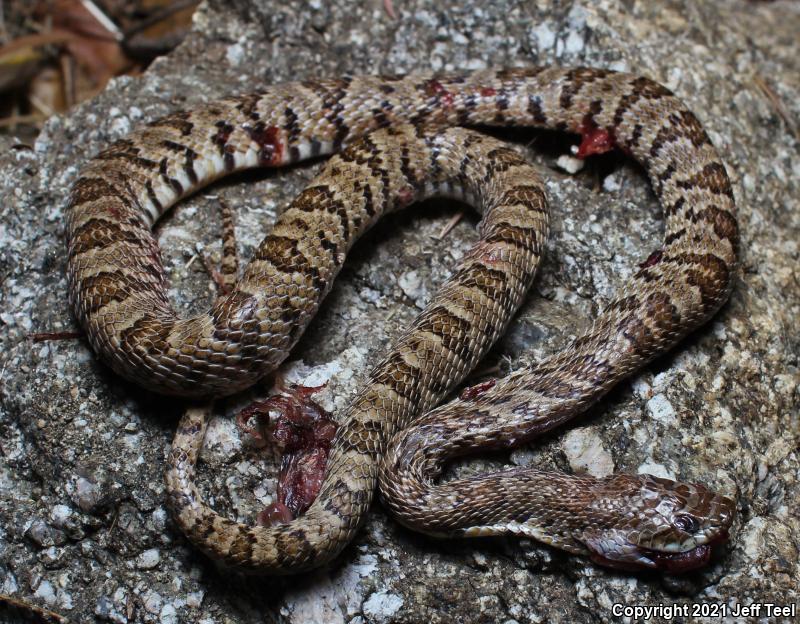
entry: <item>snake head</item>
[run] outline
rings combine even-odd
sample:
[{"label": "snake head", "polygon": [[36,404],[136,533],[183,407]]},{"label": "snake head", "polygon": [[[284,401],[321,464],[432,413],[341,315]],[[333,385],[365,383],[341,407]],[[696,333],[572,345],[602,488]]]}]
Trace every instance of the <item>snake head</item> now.
[{"label": "snake head", "polygon": [[726,541],[735,512],[735,503],[731,499],[713,492],[701,485],[681,483],[645,474],[641,475],[615,475],[603,481],[603,486],[591,505],[590,513],[602,521],[586,529],[581,540],[589,550],[592,560],[605,566],[628,570],[653,569],[674,573],[681,573],[704,566],[710,559],[712,545]]}]

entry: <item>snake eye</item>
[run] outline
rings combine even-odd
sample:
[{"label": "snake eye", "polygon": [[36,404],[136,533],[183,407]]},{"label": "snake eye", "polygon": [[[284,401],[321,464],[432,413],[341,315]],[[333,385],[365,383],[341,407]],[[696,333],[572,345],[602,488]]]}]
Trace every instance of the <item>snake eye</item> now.
[{"label": "snake eye", "polygon": [[699,522],[692,516],[685,514],[678,514],[674,520],[674,526],[681,531],[688,534],[693,534],[699,529]]}]

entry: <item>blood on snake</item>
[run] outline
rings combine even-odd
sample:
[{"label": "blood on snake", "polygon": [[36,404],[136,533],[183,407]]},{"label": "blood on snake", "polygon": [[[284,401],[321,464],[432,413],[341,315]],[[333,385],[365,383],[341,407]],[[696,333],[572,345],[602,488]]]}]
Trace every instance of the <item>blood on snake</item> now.
[{"label": "blood on snake", "polygon": [[[482,212],[479,239],[432,301],[374,368],[341,419],[319,495],[303,516],[276,526],[246,526],[223,517],[205,503],[195,483],[195,465],[209,416],[208,408],[189,408],[181,421],[167,463],[168,499],[177,522],[192,542],[217,561],[253,573],[288,574],[322,565],[338,555],[364,523],[378,483],[386,506],[404,525],[439,536],[521,534],[612,567],[680,572],[707,564],[712,543],[725,540],[735,512],[735,501],[706,488],[645,475],[616,474],[603,478],[518,468],[442,483],[437,478],[450,458],[528,441],[585,411],[612,388],[711,318],[729,296],[737,260],[738,232],[733,194],[724,164],[696,117],[666,87],[646,78],[599,69],[538,67],[441,75],[359,76],[278,85],[164,117],[110,146],[87,164],[74,185],[67,216],[69,289],[72,306],[95,351],[115,372],[155,392],[203,400],[236,393],[274,371],[290,352],[329,290],[349,248],[382,215],[434,194],[462,198]],[[581,158],[617,147],[642,165],[666,214],[662,246],[636,270],[585,333],[556,355],[434,409],[460,382],[503,332],[532,282],[547,234],[548,208],[536,173],[515,150],[464,126],[518,126],[544,128],[582,135]],[[278,220],[229,294],[217,299],[209,311],[188,319],[178,319],[167,297],[167,282],[151,226],[175,202],[225,175],[251,167],[274,167],[336,153]]]}]

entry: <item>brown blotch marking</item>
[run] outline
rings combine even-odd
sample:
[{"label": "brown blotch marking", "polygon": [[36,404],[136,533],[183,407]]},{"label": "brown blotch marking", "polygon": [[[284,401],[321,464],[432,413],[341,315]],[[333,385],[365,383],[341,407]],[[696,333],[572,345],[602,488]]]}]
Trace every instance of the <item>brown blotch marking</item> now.
[{"label": "brown blotch marking", "polygon": [[488,243],[505,243],[513,246],[518,249],[523,249],[532,254],[539,255],[541,252],[541,243],[539,239],[539,233],[536,227],[527,227],[525,228],[504,223],[494,226],[491,230],[483,239]]},{"label": "brown blotch marking", "polygon": [[664,245],[668,246],[675,242],[675,241],[679,240],[685,236],[687,232],[687,228],[680,228],[680,229],[669,234],[665,238]]},{"label": "brown blotch marking", "polygon": [[123,160],[146,171],[154,170],[158,164],[157,162],[139,155],[141,149],[128,139],[121,139],[116,142],[110,147],[98,154],[94,159],[104,161]]},{"label": "brown blotch marking", "polygon": [[581,90],[583,86],[595,80],[604,78],[609,73],[604,70],[583,67],[570,70],[566,73],[563,86],[559,97],[559,104],[562,109],[569,110],[573,103],[574,96]]},{"label": "brown blotch marking", "polygon": [[256,540],[254,535],[249,531],[240,531],[236,533],[236,537],[231,544],[229,556],[241,561],[247,561],[251,560],[253,552],[253,547]]},{"label": "brown blotch marking", "polygon": [[[548,398],[559,399],[565,399],[580,398],[581,390],[569,384],[567,380],[575,377],[575,372],[569,366],[566,370],[557,372],[559,374],[551,374],[540,376],[531,384],[530,389]],[[529,407],[527,402],[511,411],[516,414],[526,414]],[[566,373],[566,378],[561,377]]]},{"label": "brown blotch marking", "polygon": [[290,153],[290,162],[297,162],[300,158],[299,149],[297,145],[300,129],[298,122],[299,118],[295,111],[288,105],[284,112],[285,123],[284,124],[284,129],[287,133],[286,143],[289,147]]},{"label": "brown blotch marking", "polygon": [[316,94],[325,93],[329,90],[331,81],[322,79],[308,78],[310,79],[305,79],[299,82],[301,86],[315,93]]},{"label": "brown blotch marking", "polygon": [[636,123],[629,139],[625,143],[625,149],[630,152],[637,148],[642,135],[643,127],[640,123]]},{"label": "brown blotch marking", "polygon": [[216,528],[213,522],[205,520],[199,520],[196,526],[196,531],[202,539],[203,541],[207,540],[211,537],[216,534]]},{"label": "brown blotch marking", "polygon": [[374,381],[386,386],[415,405],[418,405],[421,396],[419,384],[413,382],[419,375],[419,370],[405,361],[400,353],[393,352],[371,376]]},{"label": "brown blotch marking", "polygon": [[365,165],[369,168],[373,178],[380,179],[383,198],[382,205],[388,206],[391,199],[390,194],[391,186],[389,173],[383,166],[383,152],[373,141],[369,135],[363,137],[340,154],[340,158],[345,162],[353,162],[361,165]]},{"label": "brown blotch marking", "polygon": [[486,159],[487,163],[483,181],[487,185],[499,173],[507,171],[512,167],[524,164],[524,160],[515,152],[508,148],[498,148],[490,151],[487,155]]},{"label": "brown blotch marking", "polygon": [[132,139],[126,138],[121,138],[112,143],[111,145],[100,151],[95,158],[97,159],[104,160],[107,158],[112,157],[121,152],[138,153],[139,149],[133,141]]},{"label": "brown blotch marking", "polygon": [[477,94],[473,93],[466,93],[461,99],[461,105],[458,109],[458,123],[461,125],[467,125],[469,122],[470,116],[472,112],[477,107],[479,99]]},{"label": "brown blotch marking", "polygon": [[534,94],[529,94],[528,101],[527,111],[531,116],[533,121],[537,124],[541,124],[543,125],[547,123],[547,117],[543,110],[541,96]]},{"label": "brown blotch marking", "polygon": [[145,184],[145,189],[147,193],[149,199],[159,213],[163,209],[163,205],[158,198],[151,181],[149,179]]},{"label": "brown blotch marking", "polygon": [[343,237],[346,243],[349,241],[353,233],[350,226],[351,224],[347,207],[344,201],[337,198],[329,201],[328,210],[331,214],[336,214],[339,218],[343,233]]},{"label": "brown blotch marking", "polygon": [[546,203],[546,198],[542,187],[534,184],[518,184],[503,192],[498,203],[501,205],[521,205],[534,212],[545,212],[544,207]]},{"label": "brown blotch marking", "polygon": [[173,323],[166,323],[148,316],[138,320],[130,327],[122,331],[119,336],[121,347],[125,352],[137,354],[141,354],[143,351],[154,357],[159,357],[169,352],[170,347],[167,341],[174,326]]},{"label": "brown blotch marking", "polygon": [[671,217],[675,215],[682,210],[686,202],[685,197],[681,196],[672,204],[664,206],[665,217]]},{"label": "brown blotch marking", "polygon": [[178,111],[161,118],[148,124],[149,127],[154,128],[164,127],[167,128],[175,128],[184,136],[188,136],[192,131],[195,125],[190,121],[191,113],[188,111]]},{"label": "brown blotch marking", "polygon": [[614,115],[614,123],[615,127],[620,125],[624,114],[629,110],[641,99],[646,99],[653,100],[672,96],[672,92],[659,83],[644,77],[636,77],[630,84],[631,88],[631,92],[622,96]]},{"label": "brown blotch marking", "polygon": [[212,136],[211,140],[217,147],[220,154],[223,158],[226,170],[233,170],[233,155],[232,151],[227,144],[231,134],[233,133],[234,127],[223,119],[215,123],[217,130],[216,134]]},{"label": "brown blotch marking", "polygon": [[662,171],[655,176],[654,190],[657,196],[661,196],[665,185],[672,177],[676,171],[676,163],[673,161]]},{"label": "brown blotch marking", "polygon": [[649,99],[658,99],[673,96],[672,92],[661,84],[646,77],[636,77],[631,83],[634,92],[642,97]]},{"label": "brown blotch marking", "polygon": [[[323,184],[311,187],[307,187],[292,203],[291,209],[295,209],[309,213],[313,213],[318,211],[338,215],[343,238],[348,241],[350,234],[350,227],[349,216],[344,202],[335,195],[331,188],[326,185]],[[301,229],[308,230],[308,225],[303,223]]]},{"label": "brown blotch marking", "polygon": [[509,81],[513,82],[522,79],[535,77],[547,68],[544,66],[531,66],[533,67],[509,68],[502,69],[496,72],[496,77],[502,81]]},{"label": "brown blotch marking", "polygon": [[653,322],[655,328],[668,335],[678,333],[681,321],[680,313],[668,293],[661,291],[657,291],[649,294],[645,300],[645,318]]},{"label": "brown blotch marking", "polygon": [[166,148],[171,151],[178,153],[184,153],[189,148],[182,144],[169,139],[166,139],[161,142],[162,146]]},{"label": "brown blotch marking", "polygon": [[289,210],[294,209],[309,213],[328,211],[328,202],[332,200],[334,195],[330,187],[324,184],[318,184],[318,185],[306,187],[296,198],[292,203]]},{"label": "brown blotch marking", "polygon": [[194,167],[194,162],[198,155],[195,151],[187,147],[185,153],[185,159],[183,168],[193,186],[198,183],[198,177]]},{"label": "brown blotch marking", "polygon": [[[401,150],[400,163],[400,171],[407,183],[416,189],[419,189],[421,185],[421,181],[417,179],[413,169],[411,165],[410,154],[407,144],[403,143]],[[370,212],[369,210],[370,216],[374,216],[374,208],[373,206]],[[370,204],[371,202],[371,191],[370,193]],[[368,184],[364,187],[369,188]]]},{"label": "brown blotch marking", "polygon": [[715,233],[719,238],[731,241],[734,247],[738,245],[739,237],[738,223],[732,214],[715,206],[711,206],[698,213],[698,217],[712,224]]},{"label": "brown blotch marking", "polygon": [[732,199],[733,195],[729,179],[726,171],[723,165],[718,162],[711,162],[703,167],[701,171],[695,174],[688,180],[682,180],[677,182],[678,187],[686,189],[697,188],[703,188],[714,194],[727,196]]},{"label": "brown blotch marking", "polygon": [[310,277],[314,284],[324,285],[320,278],[319,271],[299,249],[297,240],[282,236],[270,235],[259,248],[254,256],[257,260],[268,262],[278,271],[289,274],[298,272]]},{"label": "brown blotch marking", "polygon": [[[215,339],[224,339],[226,331],[240,331],[253,321],[258,310],[258,298],[251,294],[238,290],[234,290],[226,296],[217,300],[210,310],[210,314],[213,320]],[[256,332],[251,332],[247,341],[244,336],[236,342],[257,342],[258,336]]]},{"label": "brown blotch marking", "polygon": [[416,331],[430,333],[440,338],[443,345],[450,351],[463,355],[465,338],[471,332],[471,323],[455,315],[443,306],[436,306],[423,313],[411,327]]},{"label": "brown blotch marking", "polygon": [[291,325],[295,324],[303,315],[303,310],[292,308],[285,308],[281,313],[281,320]]},{"label": "brown blotch marking", "polygon": [[179,429],[179,433],[183,435],[192,437],[199,432],[202,428],[202,424],[198,422],[192,422],[190,425],[184,426]]},{"label": "brown blotch marking", "polygon": [[141,233],[129,227],[123,227],[116,221],[107,221],[103,219],[93,218],[85,222],[71,233],[68,254],[70,258],[94,249],[99,249],[120,242],[125,242],[138,245],[141,239]]},{"label": "brown blotch marking", "polygon": [[462,181],[466,181],[468,179],[467,172],[469,165],[473,162],[473,158],[471,152],[469,148],[473,145],[469,140],[472,137],[470,136],[464,146],[464,155],[463,155],[459,165],[459,177]]},{"label": "brown blotch marking", "polygon": [[451,278],[453,283],[467,288],[474,288],[481,291],[492,301],[500,301],[505,294],[506,275],[501,271],[486,266],[481,264],[475,264],[457,271]]},{"label": "brown blotch marking", "polygon": [[378,127],[387,127],[391,122],[391,113],[395,107],[389,100],[383,100],[381,103],[379,108],[373,109],[373,117]]},{"label": "brown blotch marking", "polygon": [[333,141],[333,151],[336,152],[340,151],[349,134],[350,128],[344,121],[344,117],[337,116],[332,121],[336,129]]},{"label": "brown blotch marking", "polygon": [[347,90],[352,80],[350,77],[344,77],[338,80],[326,81],[327,88],[324,92],[322,107],[326,112],[325,118],[337,129],[333,139],[333,152],[339,152],[349,133],[349,128],[345,122],[343,114],[345,107],[343,103],[348,94]]},{"label": "brown blotch marking", "polygon": [[339,260],[338,255],[338,250],[339,248],[336,242],[328,239],[325,231],[319,230],[317,234],[320,242],[321,247],[330,255],[334,263],[334,264],[338,264]]},{"label": "brown blotch marking", "polygon": [[371,187],[369,183],[365,183],[363,191],[364,202],[364,209],[370,217],[370,218],[374,217],[377,211],[375,206],[372,192]]},{"label": "brown blotch marking", "polygon": [[[98,177],[80,177],[74,184],[72,188],[71,205],[74,207],[84,203],[95,201],[104,198],[115,199],[122,194],[119,189],[109,182],[107,179]],[[113,213],[117,218],[120,214]]]},{"label": "brown blotch marking", "polygon": [[[335,446],[339,451],[347,453],[354,452],[360,455],[368,456],[374,459],[378,457],[382,450],[381,445],[374,441],[360,435],[361,430],[355,427],[355,425],[350,425],[346,431],[344,431],[342,436],[336,440]],[[344,490],[347,491],[347,485]]]},{"label": "brown blotch marking", "polygon": [[636,93],[629,93],[631,94],[626,94],[619,98],[619,103],[615,111],[613,119],[613,125],[615,128],[621,125],[625,114],[629,111],[640,98],[640,95]]},{"label": "brown blotch marking", "polygon": [[664,292],[649,293],[643,304],[643,314],[631,314],[617,324],[617,331],[621,332],[631,343],[632,348],[641,358],[648,359],[658,351],[659,346],[664,340],[682,333],[680,325],[681,321],[681,316],[668,294]]},{"label": "brown blotch marking", "polygon": [[[372,497],[372,491],[367,491],[362,488],[352,490],[349,485],[340,479],[336,479],[329,487],[323,488],[326,494],[332,493],[334,495],[329,498],[337,498],[348,499],[353,507],[357,509],[364,509],[370,504]],[[374,459],[375,453],[371,451],[362,454]],[[355,527],[354,518],[350,517],[349,522],[350,526]],[[374,465],[374,461],[369,463]]]},{"label": "brown blotch marking", "polygon": [[[316,186],[306,187],[292,203],[290,210],[300,210],[307,213],[322,212],[327,212],[338,216],[344,239],[348,239],[350,235],[350,224],[346,207],[343,201],[336,196],[329,186],[321,184]],[[308,230],[308,224],[304,221],[296,221],[296,225],[299,229]]]},{"label": "brown blotch marking", "polygon": [[[189,178],[192,184],[197,184],[198,178],[195,170],[194,169],[194,162],[199,155],[192,148],[168,139],[161,142],[163,146],[171,151],[184,155],[185,159],[183,165],[183,169]],[[153,162],[151,166],[155,167],[157,163]]]},{"label": "brown blotch marking", "polygon": [[669,119],[674,126],[680,131],[682,135],[687,137],[695,147],[700,147],[706,145],[711,145],[710,139],[697,118],[689,110],[681,110],[677,112],[670,114]]},{"label": "brown blotch marking", "polygon": [[85,313],[90,317],[103,307],[114,301],[124,301],[129,298],[132,286],[137,293],[144,288],[150,288],[151,284],[144,283],[134,275],[118,273],[112,271],[84,277],[80,279],[77,285],[83,299]]},{"label": "brown blotch marking", "polygon": [[275,536],[275,548],[279,553],[287,558],[287,562],[293,561],[305,553],[310,553],[312,549],[311,545],[303,533],[298,534],[293,531],[289,531],[285,530],[279,530]]},{"label": "brown blotch marking", "polygon": [[686,264],[689,268],[685,271],[687,283],[698,288],[700,292],[704,315],[711,314],[723,300],[729,286],[731,277],[729,267],[725,261],[712,254],[701,254],[685,253],[667,257],[663,260],[681,266]]},{"label": "brown blotch marking", "polygon": [[500,90],[494,97],[496,111],[494,119],[495,123],[501,124],[505,123],[505,111],[507,111],[509,107],[509,100],[508,93],[504,90]]},{"label": "brown blotch marking", "polygon": [[664,144],[676,140],[679,135],[675,130],[672,125],[664,125],[658,131],[650,146],[649,154],[652,158],[656,158]]},{"label": "brown blotch marking", "polygon": [[263,122],[259,122],[254,126],[245,128],[248,135],[259,147],[259,163],[266,166],[272,166],[280,164],[282,162],[284,150],[284,145],[280,138],[280,129],[274,126],[266,126]]},{"label": "brown blotch marking", "polygon": [[[636,296],[633,295],[620,299],[615,300],[609,304],[605,311],[606,312],[628,312],[636,309],[639,304],[638,298]],[[578,343],[580,339],[574,342]]]},{"label": "brown blotch marking", "polygon": [[608,361],[597,359],[594,354],[587,354],[578,357],[575,361],[575,379],[590,383],[592,385],[600,387],[609,379],[613,377],[614,368]]},{"label": "brown blotch marking", "polygon": [[382,438],[386,423],[379,419],[372,419],[368,420],[356,420],[349,424],[346,430],[348,437],[357,436],[365,438]]},{"label": "brown blotch marking", "polygon": [[327,497],[323,499],[318,498],[318,500],[321,500],[322,508],[327,512],[332,515],[338,518],[343,518],[345,514],[342,509],[342,505],[339,499],[331,497]]},{"label": "brown blotch marking", "polygon": [[339,154],[339,159],[345,162],[351,162],[361,165],[378,166],[380,162],[380,151],[377,146],[368,135],[350,145]]},{"label": "brown blotch marking", "polygon": [[159,173],[162,179],[169,185],[170,185],[178,196],[182,195],[184,190],[182,184],[176,179],[168,175],[168,161],[167,157],[163,157],[159,165]]},{"label": "brown blotch marking", "polygon": [[254,121],[258,121],[260,119],[260,115],[256,110],[259,102],[263,96],[261,93],[255,93],[237,97],[238,103],[235,107],[242,112],[245,116]]}]

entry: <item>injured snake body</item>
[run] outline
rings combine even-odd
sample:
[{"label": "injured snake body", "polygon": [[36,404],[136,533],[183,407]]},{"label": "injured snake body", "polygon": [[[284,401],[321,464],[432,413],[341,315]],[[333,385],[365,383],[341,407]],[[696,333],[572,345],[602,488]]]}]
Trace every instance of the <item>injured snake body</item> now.
[{"label": "injured snake body", "polygon": [[[728,297],[736,264],[738,233],[732,189],[725,168],[697,118],[664,87],[648,79],[599,69],[530,68],[435,76],[353,77],[281,85],[166,117],[117,142],[88,163],[75,183],[68,211],[68,274],[71,304],[95,351],[118,373],[158,393],[209,399],[242,390],[275,369],[291,350],[328,291],[351,244],[383,214],[434,194],[463,198],[483,211],[479,239],[423,312],[374,368],[345,414],[333,444],[320,494],[304,515],[284,525],[248,526],[223,518],[204,502],[194,482],[194,469],[208,419],[208,409],[187,409],[169,456],[167,495],[177,521],[189,538],[213,558],[246,571],[276,574],[294,573],[331,561],[351,539],[366,517],[378,481],[387,506],[408,526],[436,535],[463,536],[516,532],[616,567],[684,571],[706,563],[711,543],[725,538],[734,514],[734,502],[705,488],[647,476],[615,475],[602,479],[520,468],[440,484],[435,481],[447,459],[483,448],[502,448],[523,443],[584,411],[617,384],[707,321]],[[539,179],[515,151],[464,126],[536,126],[583,135],[580,157],[618,147],[642,164],[665,211],[665,236],[661,247],[642,264],[586,332],[558,354],[433,410],[466,375],[502,333],[532,281],[547,233],[548,211]],[[168,301],[166,279],[151,226],[176,201],[224,175],[250,167],[272,167],[339,152],[280,217],[230,294],[219,298],[207,313],[180,320]]]}]

